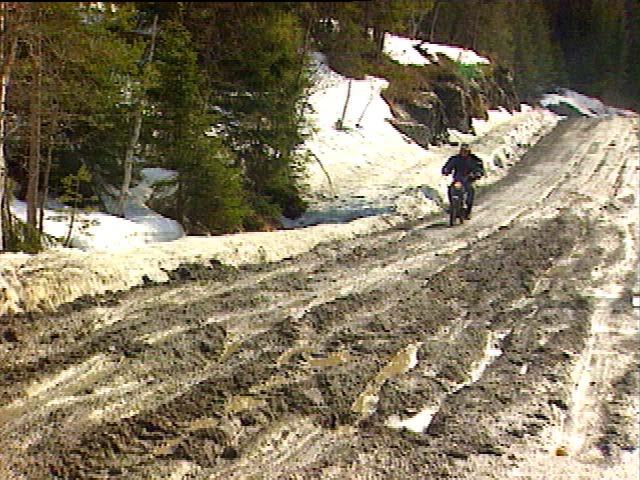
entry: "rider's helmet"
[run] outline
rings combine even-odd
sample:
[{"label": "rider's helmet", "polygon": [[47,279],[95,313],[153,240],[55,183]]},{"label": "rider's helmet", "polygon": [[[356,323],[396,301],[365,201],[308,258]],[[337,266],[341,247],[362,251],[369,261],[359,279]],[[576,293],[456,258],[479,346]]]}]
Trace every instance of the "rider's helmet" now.
[{"label": "rider's helmet", "polygon": [[471,149],[469,144],[467,143],[461,143],[460,146],[460,153],[467,153],[467,154],[471,153]]}]

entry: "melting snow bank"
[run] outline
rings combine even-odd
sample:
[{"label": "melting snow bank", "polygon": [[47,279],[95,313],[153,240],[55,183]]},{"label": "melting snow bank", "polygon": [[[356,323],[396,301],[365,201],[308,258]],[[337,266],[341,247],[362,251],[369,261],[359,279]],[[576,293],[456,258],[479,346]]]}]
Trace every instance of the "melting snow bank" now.
[{"label": "melting snow bank", "polygon": [[601,101],[576,92],[569,89],[559,89],[554,93],[545,94],[539,103],[543,106],[552,109],[555,107],[565,107],[566,114],[574,111],[578,114],[589,117],[595,117],[605,115],[614,115],[633,116],[636,114],[630,111],[612,107],[606,105]]},{"label": "melting snow bank", "polygon": [[399,63],[409,65],[426,65],[431,63],[437,55],[444,55],[455,61],[465,64],[486,64],[490,63],[488,59],[479,55],[474,51],[459,47],[431,43],[420,40],[397,36],[390,34],[385,34],[384,52]]},{"label": "melting snow bank", "polygon": [[126,290],[149,281],[164,282],[170,280],[169,273],[186,264],[199,264],[210,267],[212,260],[234,266],[277,261],[309,251],[322,242],[351,239],[357,236],[384,230],[405,222],[407,217],[399,215],[383,215],[356,220],[345,225],[323,225],[295,230],[248,233],[215,237],[185,237],[173,242],[151,244],[124,251],[91,253],[75,249],[56,249],[36,255],[20,254],[3,254],[0,258],[0,316],[13,313],[53,311],[62,304],[71,302],[83,296],[93,296],[109,292]]}]

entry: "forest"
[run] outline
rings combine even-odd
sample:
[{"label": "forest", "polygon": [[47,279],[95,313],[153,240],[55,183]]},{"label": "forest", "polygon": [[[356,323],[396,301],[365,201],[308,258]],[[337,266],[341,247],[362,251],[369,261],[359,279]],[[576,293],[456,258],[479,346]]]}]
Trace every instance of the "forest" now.
[{"label": "forest", "polygon": [[[0,53],[2,84],[0,95],[0,167],[6,174],[1,176],[3,250],[39,251],[43,243],[42,214],[47,199],[53,198],[74,208],[104,209],[102,198],[110,185],[118,198],[114,214],[123,215],[123,205],[144,166],[162,167],[178,173],[171,182],[175,200],[164,205],[161,213],[180,222],[188,234],[217,234],[278,228],[281,215],[293,218],[305,210],[303,169],[309,160],[301,147],[311,128],[306,119],[307,101],[312,82],[308,60],[309,52],[322,51],[335,71],[355,77],[371,74],[392,78],[389,89],[411,89],[399,67],[382,55],[386,32],[472,49],[511,71],[519,98],[527,102],[556,87],[569,87],[617,106],[640,110],[640,0],[376,0],[347,2],[0,2]],[[14,197],[27,202],[27,223],[16,220],[9,207]]]}]

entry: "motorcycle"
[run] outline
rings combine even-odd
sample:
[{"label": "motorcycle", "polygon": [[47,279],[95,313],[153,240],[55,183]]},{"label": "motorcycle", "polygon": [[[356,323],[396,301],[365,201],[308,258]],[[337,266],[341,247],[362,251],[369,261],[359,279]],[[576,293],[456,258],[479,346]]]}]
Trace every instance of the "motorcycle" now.
[{"label": "motorcycle", "polygon": [[461,225],[464,223],[466,213],[465,210],[465,189],[461,181],[455,181],[450,186],[450,199],[449,220],[449,224],[452,228],[455,224],[458,219]]}]

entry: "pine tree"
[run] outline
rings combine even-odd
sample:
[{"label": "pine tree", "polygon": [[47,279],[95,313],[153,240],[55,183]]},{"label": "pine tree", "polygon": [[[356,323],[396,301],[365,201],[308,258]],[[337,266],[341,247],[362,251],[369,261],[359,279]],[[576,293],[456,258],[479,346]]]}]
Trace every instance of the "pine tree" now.
[{"label": "pine tree", "polygon": [[258,215],[248,228],[260,228],[260,217],[265,219],[266,224],[277,224],[279,213],[294,215],[301,213],[305,207],[301,197],[300,174],[302,158],[296,154],[296,148],[303,140],[302,131],[304,118],[301,109],[308,80],[304,47],[306,32],[295,5],[272,3],[251,5],[217,5],[197,10],[186,20],[199,48],[200,57],[206,70],[212,105],[222,112],[217,125],[223,142],[235,155],[247,189],[251,194],[251,202]]},{"label": "pine tree", "polygon": [[160,35],[157,53],[158,86],[149,90],[150,98],[155,104],[154,127],[156,135],[155,145],[157,154],[166,166],[178,170],[177,189],[177,204],[171,214],[187,227],[187,232],[203,232],[224,233],[241,229],[245,218],[250,213],[246,203],[240,173],[232,164],[234,157],[219,139],[205,135],[213,123],[213,117],[207,113],[207,100],[205,85],[197,63],[196,53],[189,33],[177,22],[167,21]]},{"label": "pine tree", "polygon": [[[109,19],[118,15],[108,12],[98,13],[81,4],[32,2],[4,4],[3,17],[6,27],[2,40],[5,50],[16,54],[4,57],[16,59],[11,64],[11,89],[7,90],[3,109],[15,120],[9,135],[3,135],[3,153],[8,153],[11,170],[22,186],[18,197],[27,200],[28,228],[37,244],[37,232],[42,231],[43,209],[51,177],[59,179],[65,175],[54,167],[70,167],[55,160],[60,143],[71,143],[71,133],[76,125],[87,119],[99,122],[95,115],[100,104],[113,103],[115,98],[121,95],[121,85],[111,76],[126,62],[128,50],[119,47],[118,40],[107,27],[115,24]],[[11,219],[8,196],[3,195],[2,214],[5,222]],[[7,69],[3,68],[3,78],[7,79]]]},{"label": "pine tree", "polygon": [[[134,66],[134,50],[117,34],[110,29],[130,13],[125,6],[116,13],[107,11],[97,11],[71,3],[23,3],[24,22],[18,37],[19,56],[15,66],[9,107],[17,116],[29,119],[11,140],[9,147],[18,155],[23,154],[29,158],[27,187],[28,223],[35,228],[37,219],[36,208],[43,208],[49,177],[61,179],[70,171],[52,171],[53,157],[59,153],[57,147],[64,143],[78,153],[82,139],[73,136],[82,125],[94,126],[105,123],[103,112],[122,100],[123,83],[119,79]],[[80,162],[70,162],[63,165],[58,162],[58,166],[77,171]],[[51,155],[43,155],[46,150]]]},{"label": "pine tree", "polygon": [[518,2],[514,17],[514,36],[515,40],[514,65],[516,85],[523,98],[531,98],[543,93],[556,83],[562,76],[560,72],[560,56],[558,50],[552,43],[548,17],[543,5],[533,0]]}]

